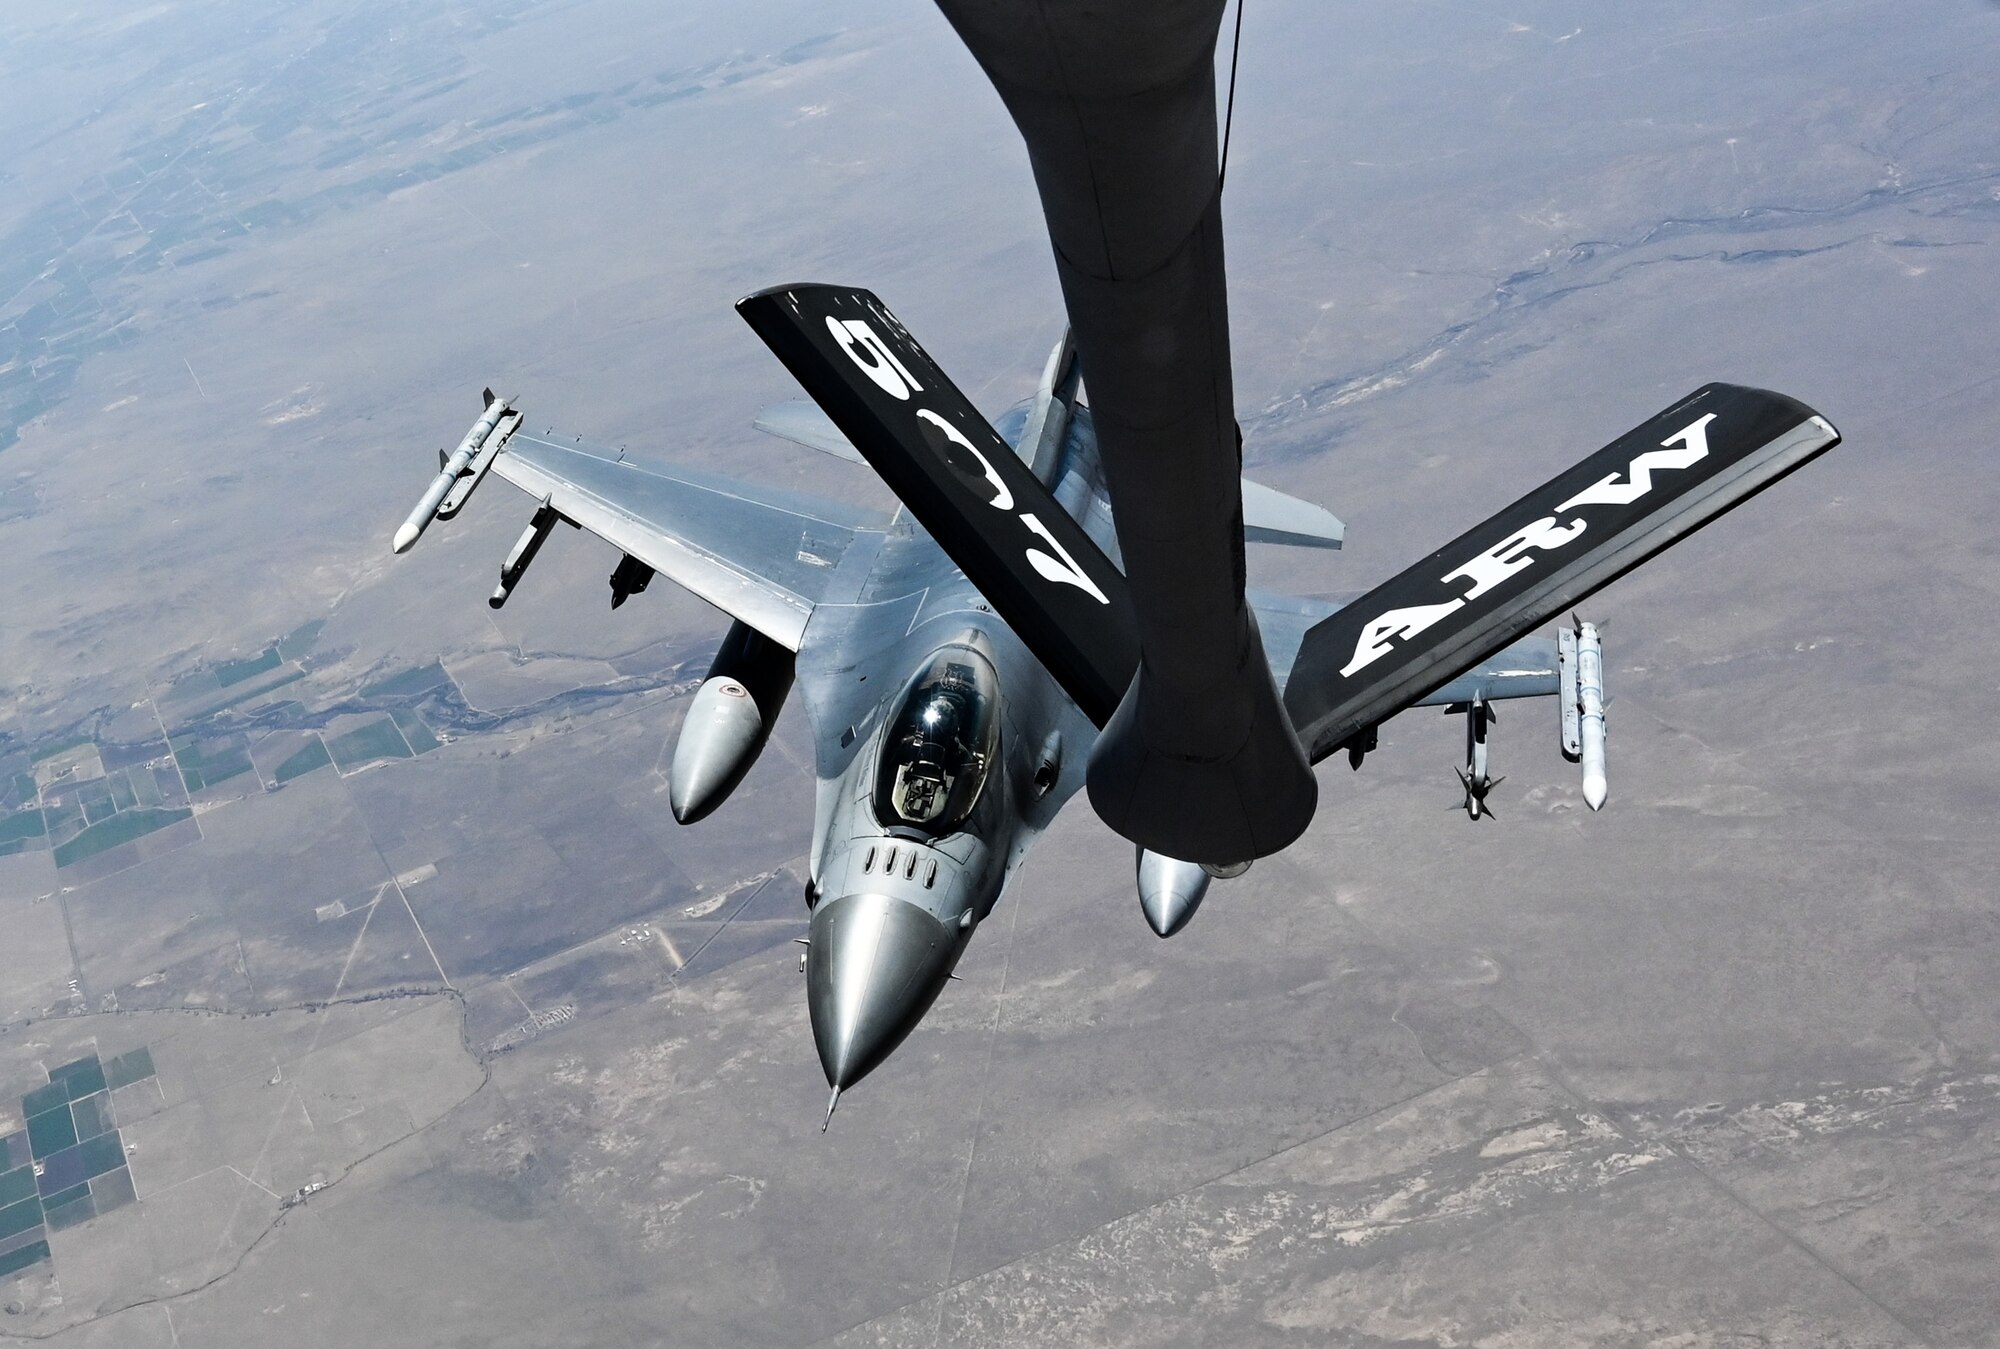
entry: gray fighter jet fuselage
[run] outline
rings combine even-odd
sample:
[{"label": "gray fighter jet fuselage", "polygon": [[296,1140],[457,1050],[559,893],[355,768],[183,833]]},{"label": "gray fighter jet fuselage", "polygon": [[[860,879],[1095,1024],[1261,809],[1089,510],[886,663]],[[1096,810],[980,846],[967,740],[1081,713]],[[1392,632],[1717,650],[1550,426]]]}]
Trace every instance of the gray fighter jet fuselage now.
[{"label": "gray fighter jet fuselage", "polygon": [[[435,518],[451,519],[490,469],[541,500],[532,522],[503,564],[491,605],[503,606],[558,521],[581,525],[625,550],[611,579],[613,607],[646,588],[657,566],[735,619],[684,718],[669,775],[675,817],[691,825],[721,807],[757,759],[793,690],[807,711],[815,744],[816,805],[804,893],[810,913],[805,969],[813,1037],[833,1098],[886,1060],[934,1003],[978,926],[995,910],[1036,839],[1083,785],[1098,727],[909,510],[885,518],[702,475],[641,467],[616,452],[522,431],[519,411],[489,394],[488,406],[393,540],[405,552]],[[1067,339],[1050,356],[1038,395],[999,419],[995,431],[1093,545],[1115,560],[1119,549],[1088,409],[1077,404],[1078,381]],[[1323,509],[1247,483],[1245,527],[1250,539],[1337,548],[1343,526]],[[1148,855],[1138,868],[1143,912],[1157,933],[1170,936],[1190,919],[1209,882],[1197,864]],[[865,462],[815,407],[793,403],[767,410],[759,426],[804,445]],[[1295,647],[1307,622],[1331,607],[1306,601],[1274,617],[1281,647]]]},{"label": "gray fighter jet fuselage", "polygon": [[[815,744],[816,807],[807,867],[807,995],[814,1040],[833,1098],[883,1063],[933,1005],[977,928],[1003,899],[1034,841],[1082,786],[1122,680],[1120,543],[1093,427],[1067,337],[1049,358],[1036,398],[989,425],[887,311],[866,292],[797,286],[758,293],[738,307],[822,403],[768,408],[758,426],[819,450],[872,464],[904,504],[890,517],[732,479],[627,460],[624,453],[523,430],[520,410],[494,397],[393,538],[406,552],[435,519],[452,519],[490,471],[539,502],[488,603],[503,606],[557,522],[588,529],[621,551],[610,581],[615,608],[662,572],[734,619],[684,718],[669,780],[674,816],[692,825],[722,805],[752,766],[795,687]],[[1322,600],[1247,592],[1249,611],[1274,685],[1323,758],[1341,749],[1358,768],[1382,721],[1414,706],[1458,708],[1468,716],[1467,813],[1488,814],[1487,727],[1495,700],[1557,696],[1564,754],[1584,766],[1584,799],[1593,810],[1605,802],[1602,640],[1588,623],[1557,641],[1527,634],[1565,607],[1837,442],[1837,433],[1806,406],[1764,391],[1707,385],[1345,608]],[[1174,936],[1232,866],[1140,850],[1135,868],[1142,913],[1158,936]],[[1319,507],[1243,482],[1240,525],[1244,540],[1338,548],[1344,527]]]},{"label": "gray fighter jet fuselage", "polygon": [[809,1008],[818,1054],[835,1095],[876,1067],[914,1027],[939,993],[979,923],[988,918],[1033,842],[1080,785],[1095,730],[923,532],[900,524],[884,536],[856,603],[816,608],[799,671],[800,692],[812,708],[817,745],[817,805],[807,898],[811,911],[807,967]]},{"label": "gray fighter jet fuselage", "polygon": [[[1142,847],[1135,869],[1144,917],[1162,938],[1186,925],[1210,885],[1298,838],[1319,800],[1313,765],[1341,753],[1358,769],[1385,721],[1415,706],[1456,707],[1467,717],[1466,813],[1491,815],[1487,731],[1497,699],[1557,696],[1564,756],[1583,765],[1583,800],[1594,811],[1607,800],[1602,641],[1575,605],[1839,443],[1831,423],[1787,395],[1720,382],[1702,386],[1344,607],[1246,590],[1245,542],[1338,547],[1343,527],[1323,510],[1242,481],[1224,270],[1215,54],[1223,0],[1121,0],[1040,7],[1030,24],[1008,0],[937,0],[1022,132],[1071,322],[1030,405],[992,425],[872,291],[818,283],[773,286],[738,300],[737,311],[814,401],[767,410],[760,427],[871,466],[903,505],[893,519],[522,430],[521,412],[494,396],[393,538],[397,554],[459,510],[490,470],[539,501],[489,603],[503,605],[557,522],[587,529],[618,549],[613,608],[663,573],[734,620],[685,717],[669,783],[675,817],[693,824],[725,801],[756,759],[794,685],[812,718],[817,778],[806,968],[813,1033],[834,1099],[891,1053],[931,1005],[1038,836],[1081,785],[1104,823]],[[1529,634],[1568,611],[1576,625],[1557,642]],[[1086,367],[1098,418],[1076,401]]]},{"label": "gray fighter jet fuselage", "polygon": [[[1035,841],[1083,784],[1096,728],[927,532],[902,512],[884,531],[858,535],[813,611],[797,657],[797,687],[810,713],[816,744],[817,799],[806,897],[811,911],[806,966],[810,1023],[833,1098],[880,1064],[918,1023],[946,984],[978,925],[994,911]],[[999,421],[1031,466],[1030,431],[1044,446],[1041,473],[1099,546],[1115,557],[1117,545],[1098,470],[1089,411],[1074,409],[1056,388],[1047,390]]]}]

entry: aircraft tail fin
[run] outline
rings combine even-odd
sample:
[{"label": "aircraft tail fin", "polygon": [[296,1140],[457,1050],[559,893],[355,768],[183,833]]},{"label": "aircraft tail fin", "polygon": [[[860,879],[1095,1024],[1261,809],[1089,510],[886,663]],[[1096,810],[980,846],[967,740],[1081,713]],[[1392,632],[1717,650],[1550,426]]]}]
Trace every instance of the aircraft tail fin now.
[{"label": "aircraft tail fin", "polygon": [[1344,544],[1344,525],[1340,520],[1316,504],[1291,496],[1245,478],[1242,483],[1245,541],[1339,550]]},{"label": "aircraft tail fin", "polygon": [[[1123,575],[1022,459],[1000,436],[876,296],[865,290],[811,284],[776,287],[739,300],[738,312],[788,369],[1090,719],[1101,727],[1116,708],[1138,667],[1138,633]],[[1058,386],[1068,377],[1060,346],[1048,382]]]},{"label": "aircraft tail fin", "polygon": [[1840,442],[1839,432],[1809,407],[1780,393],[1709,383],[1392,579],[1316,624],[1304,635],[1285,690],[1285,708],[1315,763],[1638,565]]}]

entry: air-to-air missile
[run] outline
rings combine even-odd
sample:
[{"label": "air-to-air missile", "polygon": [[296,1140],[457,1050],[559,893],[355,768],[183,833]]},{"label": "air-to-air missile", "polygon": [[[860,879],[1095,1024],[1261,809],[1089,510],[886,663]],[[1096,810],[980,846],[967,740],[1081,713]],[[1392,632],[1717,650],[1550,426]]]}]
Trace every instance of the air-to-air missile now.
[{"label": "air-to-air missile", "polygon": [[1586,802],[1593,811],[1601,809],[1608,795],[1605,750],[1604,692],[1601,637],[1596,624],[1580,623],[1576,633],[1580,753],[1583,775],[1583,792]]},{"label": "air-to-air missile", "polygon": [[1142,911],[1150,927],[1162,938],[1172,937],[1190,920],[1205,897],[1211,878],[1209,871],[1199,864],[1170,858],[1142,847],[1137,850],[1137,883]]},{"label": "air-to-air missile", "polygon": [[1582,765],[1584,799],[1593,811],[1600,810],[1608,797],[1605,734],[1605,702],[1602,641],[1598,625],[1577,620],[1572,629],[1558,633],[1558,661],[1563,749],[1565,757]]},{"label": "air-to-air missile", "polygon": [[1467,735],[1466,763],[1463,769],[1455,770],[1463,790],[1463,808],[1474,822],[1494,815],[1487,799],[1491,790],[1506,779],[1491,776],[1489,767],[1488,724],[1497,720],[1497,713],[1482,693],[1466,703],[1447,706],[1447,715],[1462,715],[1466,717]]},{"label": "air-to-air missile", "polygon": [[795,653],[739,621],[733,623],[683,721],[670,770],[670,806],[678,823],[692,824],[708,815],[732,793],[761,753],[794,679]]},{"label": "air-to-air missile", "polygon": [[[510,399],[495,397],[488,388],[483,412],[450,455],[441,455],[440,471],[393,537],[392,552],[403,554],[415,543],[433,519],[443,514],[447,516],[463,501],[498,451],[502,438],[496,438],[493,433],[512,408]],[[470,474],[476,481],[454,494],[462,478]],[[455,495],[456,501],[448,504],[447,495]]]}]

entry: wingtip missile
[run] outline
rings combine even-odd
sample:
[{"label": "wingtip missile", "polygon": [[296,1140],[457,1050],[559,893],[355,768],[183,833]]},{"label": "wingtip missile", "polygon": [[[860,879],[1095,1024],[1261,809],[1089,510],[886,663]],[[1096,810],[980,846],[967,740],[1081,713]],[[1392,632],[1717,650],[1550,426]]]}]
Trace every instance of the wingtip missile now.
[{"label": "wingtip missile", "polygon": [[[439,472],[396,532],[392,542],[392,552],[397,555],[405,553],[435,518],[449,518],[463,499],[448,504],[447,498],[473,468],[501,420],[511,409],[511,400],[493,397],[488,389],[484,411],[451,454],[440,454]],[[491,462],[489,454],[483,462]]]},{"label": "wingtip missile", "polygon": [[1608,776],[1606,765],[1603,658],[1600,631],[1596,624],[1579,622],[1576,637],[1580,756],[1583,769],[1583,793],[1586,803],[1592,811],[1600,811],[1608,796]]}]

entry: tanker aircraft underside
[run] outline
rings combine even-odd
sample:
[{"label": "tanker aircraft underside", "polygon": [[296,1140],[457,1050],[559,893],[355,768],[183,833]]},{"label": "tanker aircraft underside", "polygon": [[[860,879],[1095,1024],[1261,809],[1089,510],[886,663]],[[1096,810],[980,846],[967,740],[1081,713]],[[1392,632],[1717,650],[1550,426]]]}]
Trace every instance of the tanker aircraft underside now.
[{"label": "tanker aircraft underside", "polygon": [[[669,800],[678,821],[691,825],[721,805],[756,760],[794,684],[811,723],[818,788],[805,898],[811,917],[805,964],[812,1031],[833,1099],[881,1063],[923,1017],[1039,835],[1090,774],[1093,802],[1162,790],[1145,755],[1092,765],[1093,750],[1142,672],[1140,642],[1091,410],[1080,398],[1081,372],[1067,335],[1048,359],[1036,397],[991,425],[878,300],[866,291],[803,284],[759,292],[737,308],[816,400],[767,408],[758,426],[807,446],[872,465],[904,505],[892,518],[524,430],[520,411],[488,391],[486,408],[394,537],[404,553],[435,519],[454,516],[490,471],[520,487],[538,503],[488,602],[503,606],[557,522],[592,531],[623,554],[610,578],[614,608],[663,573],[733,620],[687,713],[672,763]],[[1357,769],[1386,719],[1415,706],[1443,707],[1467,717],[1466,812],[1488,813],[1487,729],[1501,700],[1556,697],[1564,754],[1582,764],[1584,797],[1594,810],[1605,802],[1603,655],[1595,626],[1565,623],[1555,638],[1531,635],[1603,585],[1839,441],[1814,411],[1780,394],[1714,383],[1696,391],[1381,586],[1346,604],[1249,591],[1250,632],[1267,662],[1283,728],[1302,763],[1344,753]],[[1215,876],[1238,875],[1248,858],[1141,846],[1135,870],[1144,919],[1163,938],[1187,925]],[[1338,548],[1343,525],[1317,506],[1242,482],[1241,538],[1297,546]],[[1257,836],[1259,820],[1237,820],[1223,834]],[[1247,800],[1255,793],[1208,792],[1204,802]],[[1206,790],[1168,773],[1166,791]]]}]

